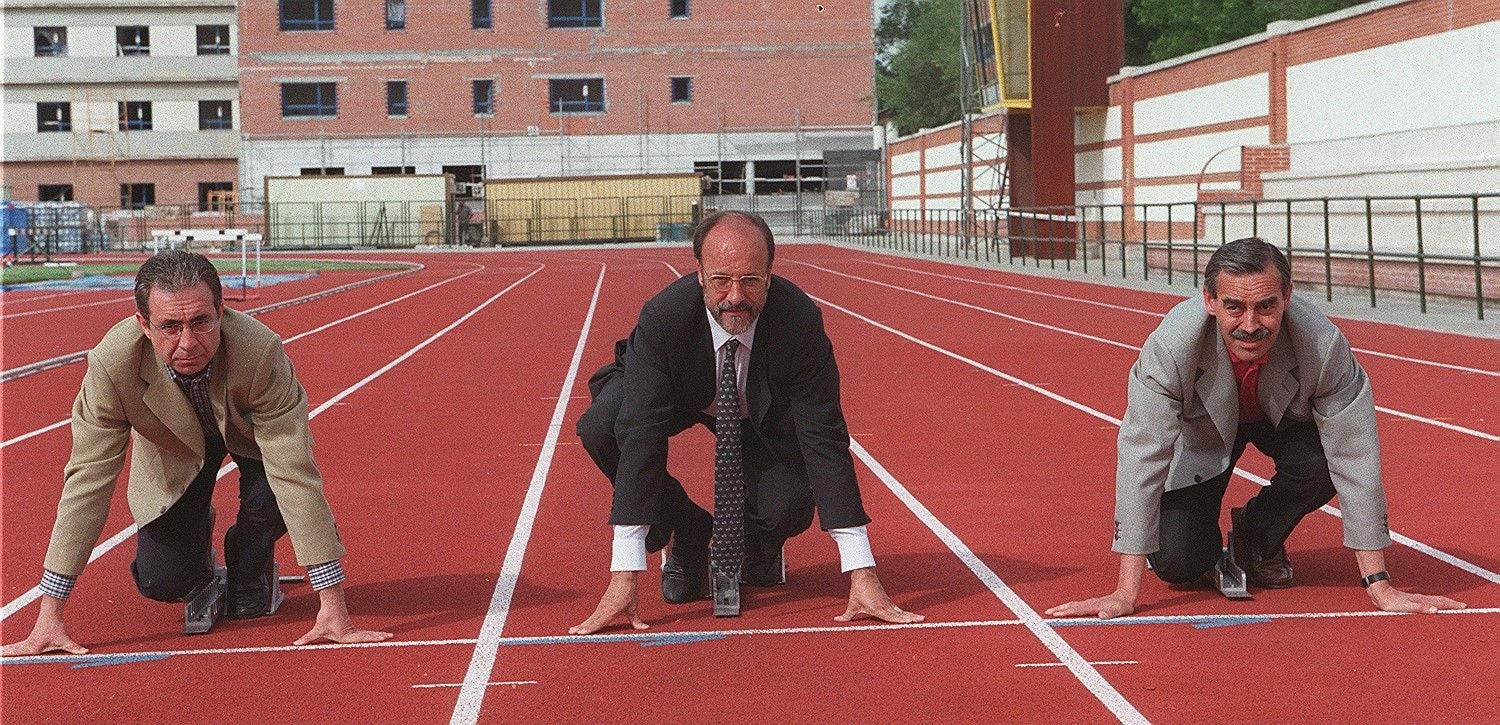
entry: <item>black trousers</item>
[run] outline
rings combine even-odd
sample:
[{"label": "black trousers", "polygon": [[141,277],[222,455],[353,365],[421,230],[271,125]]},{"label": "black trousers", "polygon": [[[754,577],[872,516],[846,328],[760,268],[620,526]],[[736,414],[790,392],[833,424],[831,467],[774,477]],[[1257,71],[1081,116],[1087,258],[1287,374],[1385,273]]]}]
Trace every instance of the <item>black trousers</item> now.
[{"label": "black trousers", "polygon": [[1222,500],[1235,465],[1249,442],[1271,458],[1276,466],[1271,482],[1247,502],[1243,521],[1251,548],[1260,556],[1270,556],[1282,545],[1303,517],[1330,501],[1336,493],[1315,423],[1286,420],[1276,429],[1266,420],[1239,426],[1228,470],[1209,480],[1162,494],[1159,551],[1149,557],[1156,575],[1167,583],[1191,583],[1215,565],[1223,548],[1223,536],[1219,525]]},{"label": "black trousers", "polygon": [[[746,478],[746,532],[748,537],[774,548],[781,542],[808,529],[813,519],[814,501],[806,475],[777,461],[766,446],[760,441],[747,420],[744,437]],[[589,408],[579,419],[577,432],[586,451],[613,485],[618,469],[621,453],[615,434],[615,424],[624,396],[622,376],[614,374],[598,389]],[[668,473],[659,511],[634,512],[640,521],[654,522],[647,539],[647,551],[656,551],[665,546],[673,530],[710,515],[687,495],[681,483]],[[713,418],[702,413],[675,422],[671,436],[700,423],[713,430]]]},{"label": "black trousers", "polygon": [[[209,560],[212,532],[211,502],[218,471],[227,452],[222,441],[209,441],[203,467],[182,496],[161,516],[138,530],[137,537],[137,555],[130,568],[142,596],[159,601],[175,602],[185,600],[189,594],[212,578]],[[251,581],[273,554],[275,542],[287,532],[261,460],[232,455],[239,469],[240,503],[235,523],[226,537],[225,558],[232,579]]]}]

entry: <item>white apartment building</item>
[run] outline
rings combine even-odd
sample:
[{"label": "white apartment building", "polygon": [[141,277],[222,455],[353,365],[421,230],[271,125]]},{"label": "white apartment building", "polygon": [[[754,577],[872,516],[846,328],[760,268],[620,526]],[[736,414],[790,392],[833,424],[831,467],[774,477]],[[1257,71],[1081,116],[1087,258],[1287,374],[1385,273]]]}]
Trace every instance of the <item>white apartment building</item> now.
[{"label": "white apartment building", "polygon": [[214,205],[224,202],[234,186],[239,149],[240,107],[238,90],[236,4],[231,0],[6,0],[0,7],[5,56],[0,71],[0,132],[3,136],[0,178],[11,200],[74,200],[94,206],[139,208],[170,204]]}]

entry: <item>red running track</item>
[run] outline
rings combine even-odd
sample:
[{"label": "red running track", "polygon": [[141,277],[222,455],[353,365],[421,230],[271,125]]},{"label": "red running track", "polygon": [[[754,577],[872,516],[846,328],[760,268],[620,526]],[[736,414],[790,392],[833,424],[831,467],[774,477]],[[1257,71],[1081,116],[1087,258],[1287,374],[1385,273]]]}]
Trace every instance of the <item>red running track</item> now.
[{"label": "red running track", "polygon": [[[658,573],[643,576],[642,610],[652,630],[575,639],[562,634],[591,611],[608,575],[607,485],[571,434],[588,401],[584,381],[628,331],[643,299],[694,264],[686,249],[413,255],[433,270],[265,316],[287,338],[482,265],[482,270],[287,345],[315,409],[428,339],[432,342],[321,412],[312,423],[330,498],[348,548],[349,602],[360,625],[397,632],[391,647],[285,648],[310,625],[317,597],[296,585],[277,617],[224,624],[208,636],[180,637],[180,609],[140,599],[128,579],[128,541],[91,563],[68,610],[72,633],[106,658],[97,666],[4,663],[2,717],[28,719],[193,717],[181,692],[234,720],[306,719],[310,711],[342,720],[524,720],[723,719],[726,704],[738,719],[1093,721],[1134,713],[1161,722],[1247,716],[1268,720],[1493,721],[1497,692],[1481,673],[1492,669],[1497,595],[1492,580],[1401,545],[1387,552],[1399,585],[1466,600],[1471,612],[1430,617],[1371,616],[1334,516],[1312,513],[1288,544],[1302,585],[1235,604],[1211,593],[1146,584],[1137,616],[1109,624],[1042,621],[1035,611],[1112,586],[1116,558],[1108,552],[1116,429],[1106,420],[1043,396],[1017,379],[1115,418],[1123,411],[1123,380],[1137,346],[1175,299],[1165,295],[813,246],[785,246],[776,270],[821,299],[843,372],[845,404],[857,452],[884,469],[883,477],[858,464],[883,581],[899,605],[929,615],[928,626],[837,626],[847,585],[828,537],[815,531],[789,542],[789,585],[750,591],[744,617],[717,621],[704,605],[667,606],[655,595]],[[1492,440],[1383,413],[1380,424],[1393,528],[1494,576]],[[1355,347],[1475,368],[1478,374],[1365,355],[1380,405],[1488,434],[1496,433],[1495,341],[1347,322]],[[7,606],[35,584],[68,449],[64,428],[4,448],[3,591]],[[708,500],[710,435],[697,429],[674,441],[671,464],[696,498]],[[65,417],[77,378],[55,378],[66,396],[5,384],[8,442],[13,399],[34,398],[40,424]],[[23,636],[36,611],[31,604],[0,623],[6,642]],[[503,638],[491,661],[474,640],[486,623]],[[570,370],[577,372],[553,439],[548,431]],[[233,511],[231,472],[218,492],[220,510]],[[1247,455],[1243,468],[1268,476],[1266,461]],[[1075,652],[1092,665],[1060,667],[1058,658]],[[1237,479],[1229,497],[1248,497],[1255,484]],[[127,526],[121,503],[105,535]],[[891,490],[902,486],[926,520]],[[586,331],[580,365],[571,355]]]}]

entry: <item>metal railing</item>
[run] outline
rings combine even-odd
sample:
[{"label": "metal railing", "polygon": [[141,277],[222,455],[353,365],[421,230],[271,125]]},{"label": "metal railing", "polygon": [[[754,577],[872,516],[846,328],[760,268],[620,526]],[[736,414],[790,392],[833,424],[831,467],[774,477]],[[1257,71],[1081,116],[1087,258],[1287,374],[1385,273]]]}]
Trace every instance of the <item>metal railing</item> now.
[{"label": "metal railing", "polygon": [[827,208],[823,212],[821,234],[847,242],[908,253],[1142,280],[1163,279],[1170,285],[1186,277],[1196,287],[1209,256],[1221,243],[1255,235],[1283,249],[1292,261],[1294,282],[1321,288],[1329,302],[1339,292],[1367,297],[1370,307],[1379,306],[1379,292],[1412,293],[1425,314],[1432,298],[1472,300],[1477,318],[1483,321],[1487,303],[1500,302],[1500,193],[1457,195],[1234,200],[1152,204],[1011,208],[986,213],[957,210],[872,210]]}]

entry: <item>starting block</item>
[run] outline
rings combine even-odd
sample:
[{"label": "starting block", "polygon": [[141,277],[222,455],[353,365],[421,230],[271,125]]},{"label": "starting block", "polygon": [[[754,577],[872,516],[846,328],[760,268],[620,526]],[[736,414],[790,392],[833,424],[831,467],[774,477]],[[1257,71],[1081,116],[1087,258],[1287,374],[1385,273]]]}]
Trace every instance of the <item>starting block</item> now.
[{"label": "starting block", "polygon": [[737,578],[710,571],[710,585],[711,593],[714,603],[714,616],[719,617],[728,617],[739,616],[741,612],[740,599],[740,586]]},{"label": "starting block", "polygon": [[202,634],[210,631],[224,611],[227,594],[227,568],[217,562],[217,551],[210,551],[210,558],[213,574],[212,579],[189,596],[185,606],[183,634]]},{"label": "starting block", "polygon": [[1222,551],[1220,559],[1213,569],[1206,573],[1212,584],[1227,598],[1235,600],[1244,600],[1253,599],[1252,595],[1248,592],[1246,574],[1234,561],[1229,549],[1225,547]]}]

